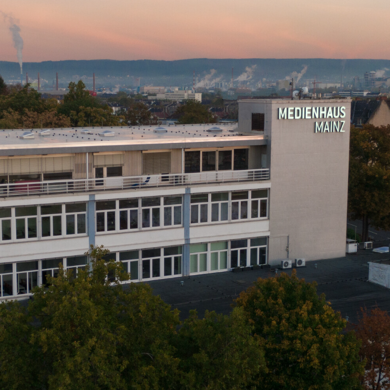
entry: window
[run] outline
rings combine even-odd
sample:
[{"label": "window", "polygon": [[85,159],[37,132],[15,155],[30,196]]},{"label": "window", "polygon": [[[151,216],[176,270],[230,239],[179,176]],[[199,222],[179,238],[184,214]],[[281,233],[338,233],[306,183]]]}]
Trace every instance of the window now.
[{"label": "window", "polygon": [[246,240],[241,240],[231,241],[231,268],[240,267],[246,267],[247,265],[247,240],[245,239]]},{"label": "window", "polygon": [[260,113],[252,113],[252,126],[251,130],[258,131],[264,131],[264,114]]},{"label": "window", "polygon": [[218,154],[218,170],[231,170],[232,168],[232,151],[230,150],[226,151],[219,151]]},{"label": "window", "polygon": [[160,227],[160,201],[161,203],[159,196],[154,198],[146,198],[142,199],[142,228],[156,227]]},{"label": "window", "polygon": [[16,221],[16,239],[37,238],[37,206],[30,207],[32,206],[28,206],[26,207],[18,207],[15,209]]},{"label": "window", "polygon": [[1,239],[4,241],[11,240],[11,208],[0,208],[0,217],[1,225],[0,223],[1,235]]},{"label": "window", "polygon": [[[122,175],[122,166],[111,166],[109,167],[95,167],[95,178],[97,179],[101,179],[111,177],[121,177]],[[96,180],[95,184],[98,185],[102,185],[104,184],[103,180]]]},{"label": "window", "polygon": [[5,264],[0,264],[0,295],[1,297],[10,296],[14,295],[13,290],[13,267],[12,263],[7,263]]},{"label": "window", "polygon": [[150,174],[160,174],[165,173],[167,174],[171,172],[171,152],[158,152],[156,153],[143,153],[143,175]]},{"label": "window", "polygon": [[120,230],[138,229],[138,211],[139,199],[127,199],[119,201],[120,215]]},{"label": "window", "polygon": [[178,247],[172,247],[164,248],[164,276],[180,275],[182,271],[181,272],[182,254],[182,247],[180,246]]},{"label": "window", "polygon": [[214,151],[207,152],[203,151],[202,154],[202,171],[215,171],[216,169],[216,152]]},{"label": "window", "polygon": [[186,151],[185,154],[185,173],[191,173],[200,172],[200,151]]},{"label": "window", "polygon": [[208,221],[208,194],[195,194],[191,195],[191,223],[207,223]]},{"label": "window", "polygon": [[164,226],[182,225],[182,198],[181,196],[177,197],[171,196],[169,197],[164,197]]},{"label": "window", "polygon": [[211,243],[210,246],[210,271],[214,271],[223,270],[227,269],[228,247],[228,243],[226,242],[218,242],[214,243]]},{"label": "window", "polygon": [[160,248],[156,249],[152,249],[142,250],[142,278],[144,279],[155,278],[160,277],[160,260],[161,252]]},{"label": "window", "polygon": [[253,265],[261,265],[266,264],[267,260],[267,238],[265,237],[261,237],[259,238],[251,239],[250,242],[251,247],[250,250],[251,255],[250,256],[250,264]]},{"label": "window", "polygon": [[38,261],[33,261],[31,262],[17,263],[17,294],[26,294],[31,293],[32,289],[37,286],[38,274]]},{"label": "window", "polygon": [[50,284],[49,279],[49,277],[57,277],[59,272],[59,265],[63,263],[63,258],[58,259],[42,260],[42,285],[46,286],[47,288]]},{"label": "window", "polygon": [[207,270],[207,244],[193,244],[191,245],[190,246],[190,273],[195,273],[206,272]]},{"label": "window", "polygon": [[97,232],[110,231],[114,231],[116,226],[115,222],[116,206],[116,201],[100,201],[96,203],[96,228]]},{"label": "window", "polygon": [[227,193],[215,193],[211,194],[211,202],[212,200],[211,209],[211,218],[213,222],[222,221],[227,221],[228,219],[228,211],[229,197],[229,193],[225,192]]},{"label": "window", "polygon": [[59,172],[55,173],[44,173],[43,176],[43,180],[46,181],[65,180],[72,180],[72,172]]},{"label": "window", "polygon": [[249,150],[247,149],[235,149],[234,152],[234,170],[248,170],[248,155]]},{"label": "window", "polygon": [[74,204],[65,204],[66,216],[66,235],[79,234],[86,234],[86,203],[78,203]]},{"label": "window", "polygon": [[68,275],[71,275],[75,276],[77,275],[79,270],[85,270],[87,267],[88,259],[87,261],[87,256],[75,256],[77,257],[73,257],[67,258],[67,265]]},{"label": "window", "polygon": [[118,166],[116,167],[107,167],[106,170],[106,177],[118,177],[122,176],[122,166]]},{"label": "window", "polygon": [[268,191],[266,190],[258,190],[256,191],[252,191],[251,196],[252,200],[251,201],[251,217],[254,218],[267,218],[268,211]]},{"label": "window", "polygon": [[245,219],[249,218],[248,217],[248,192],[232,192],[232,220]]},{"label": "window", "polygon": [[46,237],[59,236],[62,234],[62,205],[53,205],[41,206],[41,221],[42,237]]},{"label": "window", "polygon": [[130,273],[130,279],[132,280],[136,280],[139,278],[138,273],[139,255],[139,251],[138,250],[134,251],[120,252],[120,260],[122,264],[123,268],[125,272]]}]

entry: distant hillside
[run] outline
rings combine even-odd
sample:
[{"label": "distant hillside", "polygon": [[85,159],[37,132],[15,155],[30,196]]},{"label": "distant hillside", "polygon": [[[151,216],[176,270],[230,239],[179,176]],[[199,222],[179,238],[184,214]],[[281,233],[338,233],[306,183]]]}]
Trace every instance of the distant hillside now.
[{"label": "distant hillside", "polygon": [[[193,70],[200,79],[211,73],[214,80],[229,81],[231,77],[232,68],[234,68],[234,78],[240,81],[247,81],[254,82],[265,79],[272,81],[289,77],[294,72],[300,73],[307,66],[307,70],[302,76],[302,80],[317,77],[317,80],[340,82],[342,72],[344,80],[352,79],[356,75],[362,79],[365,72],[382,70],[386,72],[390,67],[390,60],[364,60],[360,59],[350,60],[326,59],[186,59],[188,60],[168,61],[140,60],[134,61],[97,60],[81,61],[49,61],[38,63],[24,63],[23,72],[28,72],[31,78],[36,78],[39,71],[41,77],[51,82],[55,77],[57,71],[62,81],[84,76],[91,77],[94,72],[98,79],[117,78],[142,78],[144,82],[156,82],[165,85],[173,85],[173,81],[192,84]],[[0,62],[0,74],[6,79],[16,79],[20,78],[19,66],[16,62]]]}]

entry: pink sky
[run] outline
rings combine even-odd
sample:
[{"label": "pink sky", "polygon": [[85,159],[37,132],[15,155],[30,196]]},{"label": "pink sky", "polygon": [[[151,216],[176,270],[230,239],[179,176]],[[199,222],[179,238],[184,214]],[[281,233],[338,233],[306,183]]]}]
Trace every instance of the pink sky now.
[{"label": "pink sky", "polygon": [[[13,0],[0,5],[0,10],[18,20],[24,42],[23,58],[24,62],[73,59],[115,59],[119,60],[152,59],[168,60],[205,57],[214,58],[355,58],[390,59],[388,17],[390,13],[390,0],[275,0],[271,1],[251,0],[93,0]],[[0,61],[16,61],[16,51],[13,46],[7,23],[0,16]]]}]

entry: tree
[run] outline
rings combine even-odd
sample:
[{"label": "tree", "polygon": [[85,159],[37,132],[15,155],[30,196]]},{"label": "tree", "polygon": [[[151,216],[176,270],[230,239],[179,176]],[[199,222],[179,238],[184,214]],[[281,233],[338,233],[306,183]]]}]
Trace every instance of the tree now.
[{"label": "tree", "polygon": [[8,93],[8,88],[4,81],[4,80],[0,75],[0,95],[7,95]]},{"label": "tree", "polygon": [[370,311],[366,309],[362,309],[362,315],[356,327],[356,334],[362,343],[360,351],[361,360],[366,362],[363,382],[365,389],[370,390],[378,390],[376,389],[386,390],[390,389],[390,317],[388,313],[377,308]]},{"label": "tree", "polygon": [[81,127],[86,126],[120,126],[124,118],[123,116],[113,115],[112,109],[108,106],[104,106],[100,107],[80,107],[78,113],[73,111],[72,111],[70,116],[73,123],[76,125]]},{"label": "tree", "polygon": [[362,374],[363,364],[358,360],[359,343],[352,332],[346,334],[342,334],[347,322],[342,319],[339,313],[335,313],[323,296],[318,297],[315,283],[306,283],[303,279],[299,280],[294,270],[292,277],[283,272],[279,277],[264,279],[259,278],[251,288],[241,293],[237,301],[237,305],[243,308],[249,321],[254,327],[254,332],[260,339],[260,344],[264,350],[267,367],[271,374],[263,377],[259,383],[262,389],[276,390],[281,389],[338,389],[342,390],[359,388],[359,375]]},{"label": "tree", "polygon": [[136,102],[130,106],[125,114],[126,121],[132,126],[143,125],[154,125],[158,122],[153,118],[152,114],[144,103],[140,102]]},{"label": "tree", "polygon": [[381,229],[390,229],[390,198],[388,195],[390,192],[390,125],[386,127],[375,127],[371,125],[366,125],[361,129],[351,127],[349,178],[348,203],[349,216],[353,219],[361,219],[363,223],[362,236],[362,241],[368,241],[368,230],[370,224],[376,228]]},{"label": "tree", "polygon": [[204,107],[199,101],[188,100],[186,103],[178,107],[173,116],[178,118],[178,124],[187,124],[210,123],[214,123],[217,121],[212,114],[205,105]]}]

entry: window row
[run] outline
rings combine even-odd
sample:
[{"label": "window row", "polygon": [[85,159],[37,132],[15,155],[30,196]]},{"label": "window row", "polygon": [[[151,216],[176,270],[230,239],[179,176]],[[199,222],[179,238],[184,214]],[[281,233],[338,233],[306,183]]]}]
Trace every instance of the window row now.
[{"label": "window row", "polygon": [[36,206],[26,206],[7,208],[0,208],[0,240],[5,242],[15,240],[29,239],[43,237],[50,237],[82,234],[86,234],[86,203],[77,203],[73,204],[60,204]]},{"label": "window row", "polygon": [[[210,273],[224,271],[237,267],[246,267],[267,264],[267,237],[256,238],[209,243],[191,244],[188,262],[190,274]],[[49,286],[50,278],[58,276],[60,264],[63,264],[64,269],[70,270],[76,276],[79,270],[88,268],[88,261],[87,256],[75,256],[73,257],[0,264],[0,297],[30,294],[35,286]],[[155,279],[168,278],[182,275],[184,266],[183,251],[183,246],[157,248],[117,252],[112,252],[106,256],[106,261],[113,260],[121,263],[125,272],[130,273],[130,281],[146,281]]]}]

